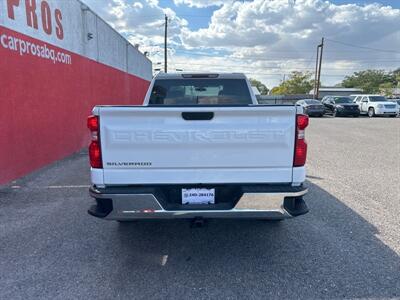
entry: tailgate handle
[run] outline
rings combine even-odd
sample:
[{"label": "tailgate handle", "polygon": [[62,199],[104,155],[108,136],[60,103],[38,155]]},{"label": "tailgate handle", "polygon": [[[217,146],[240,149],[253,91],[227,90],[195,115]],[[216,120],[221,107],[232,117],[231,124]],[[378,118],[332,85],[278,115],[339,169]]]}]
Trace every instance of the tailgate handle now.
[{"label": "tailgate handle", "polygon": [[214,112],[182,112],[182,118],[186,120],[209,120],[213,119],[214,115]]}]

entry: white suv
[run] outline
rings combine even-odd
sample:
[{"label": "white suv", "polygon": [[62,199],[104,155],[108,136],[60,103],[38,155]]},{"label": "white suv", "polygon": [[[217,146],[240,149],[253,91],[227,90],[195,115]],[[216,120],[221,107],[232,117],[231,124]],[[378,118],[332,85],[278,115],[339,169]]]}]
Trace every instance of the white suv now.
[{"label": "white suv", "polygon": [[395,118],[398,112],[397,108],[397,104],[394,102],[389,102],[384,96],[378,95],[351,95],[351,97],[355,97],[354,102],[358,104],[359,108],[361,114],[368,114],[369,117],[373,117],[379,115],[383,116],[384,115],[388,115]]},{"label": "white suv", "polygon": [[389,101],[395,102],[397,104],[398,116],[400,116],[400,99],[392,99]]}]

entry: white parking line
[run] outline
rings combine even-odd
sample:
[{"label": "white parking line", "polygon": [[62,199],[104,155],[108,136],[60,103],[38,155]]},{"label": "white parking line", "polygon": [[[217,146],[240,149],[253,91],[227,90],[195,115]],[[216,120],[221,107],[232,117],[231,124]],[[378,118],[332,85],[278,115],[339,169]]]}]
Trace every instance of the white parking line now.
[{"label": "white parking line", "polygon": [[[39,189],[74,189],[85,188],[85,189],[90,187],[90,185],[49,185],[51,186],[46,186],[30,187],[28,188]],[[27,186],[12,185],[11,188],[14,189],[21,189],[26,187]]]},{"label": "white parking line", "polygon": [[47,186],[46,188],[52,189],[56,189],[73,188],[88,188],[91,186],[89,185],[55,185],[53,186]]}]

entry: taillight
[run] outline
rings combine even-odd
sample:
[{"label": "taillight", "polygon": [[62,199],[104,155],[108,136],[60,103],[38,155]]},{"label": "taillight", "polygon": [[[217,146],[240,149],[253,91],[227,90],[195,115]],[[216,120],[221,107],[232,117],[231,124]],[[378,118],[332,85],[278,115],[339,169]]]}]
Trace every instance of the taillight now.
[{"label": "taillight", "polygon": [[88,117],[87,122],[87,126],[90,131],[98,131],[99,127],[99,123],[98,116],[97,116],[92,115]]},{"label": "taillight", "polygon": [[90,163],[91,167],[96,168],[102,168],[102,163],[101,150],[100,145],[98,141],[92,141],[89,146],[89,151]]},{"label": "taillight", "polygon": [[305,129],[308,125],[309,123],[309,119],[307,115],[297,115],[296,120],[296,133],[295,146],[294,157],[293,166],[296,167],[304,166],[306,161],[307,153],[307,144],[305,140]]},{"label": "taillight", "polygon": [[87,122],[87,126],[91,132],[91,136],[92,140],[89,146],[89,152],[90,164],[92,168],[102,168],[102,158],[101,153],[99,125],[99,120],[98,116],[93,116],[93,115],[88,117]]},{"label": "taillight", "polygon": [[299,114],[301,115],[297,115],[297,127],[299,130],[303,130],[308,126],[309,122],[309,117],[307,115],[303,115]]}]

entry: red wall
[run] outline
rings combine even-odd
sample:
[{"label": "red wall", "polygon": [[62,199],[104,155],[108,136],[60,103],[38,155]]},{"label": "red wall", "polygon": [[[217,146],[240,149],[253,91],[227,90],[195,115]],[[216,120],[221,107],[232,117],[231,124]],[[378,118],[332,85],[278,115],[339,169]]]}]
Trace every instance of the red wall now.
[{"label": "red wall", "polygon": [[[8,182],[56,160],[63,158],[87,145],[89,138],[89,134],[86,128],[86,119],[94,105],[103,104],[141,104],[147,89],[149,82],[142,79],[53,46],[53,49],[60,50],[71,55],[72,61],[70,65],[53,62],[49,60],[31,55],[21,55],[17,52],[6,49],[0,45],[0,184]],[[42,44],[44,43],[0,26],[0,33],[10,34],[28,41]]]}]

